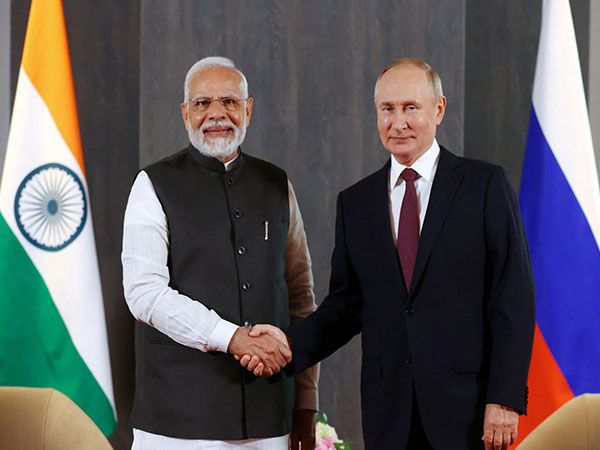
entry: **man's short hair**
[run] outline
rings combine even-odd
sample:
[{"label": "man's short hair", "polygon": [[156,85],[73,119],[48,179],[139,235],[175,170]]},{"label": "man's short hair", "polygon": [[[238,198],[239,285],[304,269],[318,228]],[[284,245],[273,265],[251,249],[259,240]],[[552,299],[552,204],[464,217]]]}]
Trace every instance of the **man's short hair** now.
[{"label": "man's short hair", "polygon": [[394,61],[385,68],[383,70],[378,77],[375,85],[374,94],[374,98],[376,97],[378,90],[380,81],[384,74],[395,67],[412,66],[420,69],[424,71],[427,77],[430,91],[433,99],[435,101],[439,100],[443,95],[441,79],[436,71],[426,62],[415,58],[402,58]]},{"label": "man's short hair", "polygon": [[204,58],[198,61],[189,69],[185,78],[184,87],[184,102],[189,101],[189,96],[190,90],[189,86],[191,81],[196,74],[204,70],[220,68],[225,67],[234,69],[242,78],[241,87],[243,98],[248,98],[248,84],[245,75],[237,68],[232,60],[224,57],[216,56]]}]

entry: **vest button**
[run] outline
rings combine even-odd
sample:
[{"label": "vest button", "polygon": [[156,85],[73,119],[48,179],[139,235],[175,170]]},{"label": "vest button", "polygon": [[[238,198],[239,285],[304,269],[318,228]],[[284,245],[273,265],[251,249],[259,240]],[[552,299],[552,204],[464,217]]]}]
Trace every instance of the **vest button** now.
[{"label": "vest button", "polygon": [[237,251],[238,254],[240,255],[244,255],[246,252],[246,250],[244,246],[240,246]]},{"label": "vest button", "polygon": [[233,185],[235,181],[233,177],[229,176],[226,179],[226,183],[231,186],[232,185]]},{"label": "vest button", "polygon": [[240,218],[242,216],[242,212],[238,209],[237,209],[233,212],[233,216],[236,218]]},{"label": "vest button", "polygon": [[241,287],[242,287],[242,290],[247,291],[251,288],[251,284],[248,282],[244,282]]}]

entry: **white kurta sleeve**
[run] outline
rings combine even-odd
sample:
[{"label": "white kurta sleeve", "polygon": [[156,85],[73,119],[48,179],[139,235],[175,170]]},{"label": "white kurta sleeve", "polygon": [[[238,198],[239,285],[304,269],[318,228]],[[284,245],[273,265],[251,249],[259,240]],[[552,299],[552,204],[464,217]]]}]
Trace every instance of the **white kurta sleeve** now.
[{"label": "white kurta sleeve", "polygon": [[169,248],[169,232],[166,216],[149,177],[145,172],[141,170],[132,187],[125,212],[122,256],[124,293],[129,309],[137,320],[152,326],[178,343],[204,351],[217,351],[226,352],[231,338],[238,326],[220,318],[216,312],[205,307],[198,298],[193,300],[173,289],[169,286],[170,278],[167,263]]}]

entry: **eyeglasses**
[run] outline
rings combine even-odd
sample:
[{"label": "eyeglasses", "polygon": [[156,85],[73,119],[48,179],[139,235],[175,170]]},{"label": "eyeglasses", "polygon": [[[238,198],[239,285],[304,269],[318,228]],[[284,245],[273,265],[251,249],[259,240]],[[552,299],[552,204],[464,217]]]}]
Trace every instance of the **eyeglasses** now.
[{"label": "eyeglasses", "polygon": [[214,101],[219,102],[222,107],[229,111],[235,111],[238,107],[239,103],[248,100],[246,99],[238,99],[230,97],[212,98],[205,97],[201,97],[190,100],[187,102],[190,106],[193,112],[203,112],[209,109],[209,108]]}]

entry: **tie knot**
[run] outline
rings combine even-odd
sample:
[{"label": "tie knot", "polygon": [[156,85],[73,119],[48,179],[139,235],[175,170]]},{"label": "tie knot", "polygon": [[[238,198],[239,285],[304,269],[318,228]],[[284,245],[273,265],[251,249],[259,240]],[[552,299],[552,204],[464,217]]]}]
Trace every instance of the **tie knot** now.
[{"label": "tie knot", "polygon": [[418,174],[414,169],[410,168],[405,168],[402,172],[400,176],[406,181],[408,181],[413,182],[418,176]]}]

